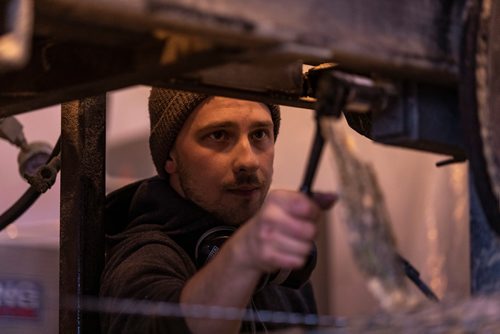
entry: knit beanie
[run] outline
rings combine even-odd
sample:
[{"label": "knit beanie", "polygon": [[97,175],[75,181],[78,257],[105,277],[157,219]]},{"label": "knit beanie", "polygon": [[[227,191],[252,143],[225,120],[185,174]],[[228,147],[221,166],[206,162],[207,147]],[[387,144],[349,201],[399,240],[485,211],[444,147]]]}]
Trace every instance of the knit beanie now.
[{"label": "knit beanie", "polygon": [[[210,97],[209,95],[152,87],[149,99],[150,133],[149,142],[151,155],[158,174],[164,178],[168,178],[164,166],[177,137],[189,115],[206,99]],[[280,120],[280,110],[278,105],[266,104],[269,109],[274,126],[273,130],[275,141],[279,132]]]}]

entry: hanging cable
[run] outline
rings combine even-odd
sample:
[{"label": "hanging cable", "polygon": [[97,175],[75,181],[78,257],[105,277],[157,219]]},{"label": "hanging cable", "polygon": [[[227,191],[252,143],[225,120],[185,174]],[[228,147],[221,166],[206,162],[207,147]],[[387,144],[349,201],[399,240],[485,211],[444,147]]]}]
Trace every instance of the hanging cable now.
[{"label": "hanging cable", "polygon": [[[31,206],[38,198],[44,191],[44,190],[31,185],[17,201],[3,213],[0,217],[0,231],[4,229],[18,218],[31,207]],[[56,165],[52,167],[56,169],[56,174],[58,170],[58,166],[60,162],[59,156],[60,150],[60,141],[61,140],[60,136],[52,152],[47,160],[47,163],[39,168],[40,173],[44,175],[43,168],[47,168],[51,163]],[[54,180],[55,182],[55,175],[53,175]]]}]

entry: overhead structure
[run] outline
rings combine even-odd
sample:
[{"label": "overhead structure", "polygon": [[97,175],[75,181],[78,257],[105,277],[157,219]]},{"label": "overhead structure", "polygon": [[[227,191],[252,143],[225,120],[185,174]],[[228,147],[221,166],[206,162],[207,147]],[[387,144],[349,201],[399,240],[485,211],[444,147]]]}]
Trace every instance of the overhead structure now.
[{"label": "overhead structure", "polygon": [[[355,130],[378,142],[448,155],[443,164],[469,160],[474,180],[472,191],[478,194],[477,207],[486,226],[486,236],[491,240],[490,257],[500,248],[497,235],[500,231],[500,113],[500,2],[492,0],[380,0],[376,1],[282,0],[6,0],[0,4],[0,106],[0,119],[58,103],[63,103],[61,154],[62,188],[61,227],[61,296],[74,293],[78,297],[70,309],[75,311],[61,313],[61,332],[95,332],[97,319],[84,315],[78,308],[78,299],[85,294],[96,294],[97,280],[103,261],[102,243],[103,215],[97,212],[103,209],[104,181],[99,171],[104,166],[105,92],[139,84],[159,86],[313,109],[321,75],[325,70],[360,76],[393,87],[383,112],[357,106],[344,112],[348,122]],[[491,281],[500,278],[500,266],[483,271],[479,264],[473,271],[477,278],[487,271]],[[484,250],[484,243],[478,242],[473,250],[473,259]],[[324,63],[335,64],[314,68],[304,75],[303,64],[316,66]],[[95,251],[88,253],[90,245],[95,245]]]}]

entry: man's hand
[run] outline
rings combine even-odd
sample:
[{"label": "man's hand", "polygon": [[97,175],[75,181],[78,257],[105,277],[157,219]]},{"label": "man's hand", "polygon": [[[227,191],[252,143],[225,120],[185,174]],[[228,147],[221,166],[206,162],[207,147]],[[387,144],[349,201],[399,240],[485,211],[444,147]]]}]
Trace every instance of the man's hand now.
[{"label": "man's hand", "polygon": [[231,239],[237,258],[243,268],[263,272],[271,272],[282,268],[287,269],[297,269],[303,266],[311,250],[317,231],[316,222],[320,216],[322,209],[329,209],[336,200],[336,196],[332,194],[315,194],[312,199],[298,191],[271,191],[258,214],[240,228]]},{"label": "man's hand", "polygon": [[[259,213],[240,228],[226,241],[217,255],[188,281],[181,294],[180,303],[242,308],[246,307],[263,272],[271,272],[282,268],[289,269],[300,268],[305,262],[311,250],[313,240],[317,230],[315,222],[319,217],[322,209],[326,209],[332,206],[337,196],[330,194],[315,194],[312,200],[302,193],[287,191],[272,191],[268,196]],[[241,325],[241,320],[211,320],[192,318],[185,318],[192,333],[237,333]]]}]

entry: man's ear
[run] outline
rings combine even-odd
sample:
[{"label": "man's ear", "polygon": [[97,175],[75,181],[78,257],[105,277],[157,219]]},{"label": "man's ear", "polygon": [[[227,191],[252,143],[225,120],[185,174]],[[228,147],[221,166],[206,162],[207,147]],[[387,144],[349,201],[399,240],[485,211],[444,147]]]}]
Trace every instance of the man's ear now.
[{"label": "man's ear", "polygon": [[164,167],[167,173],[170,174],[174,174],[177,170],[177,165],[174,159],[174,158],[171,157],[173,156],[169,156],[165,163],[165,165]]}]

